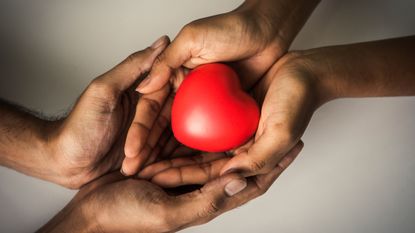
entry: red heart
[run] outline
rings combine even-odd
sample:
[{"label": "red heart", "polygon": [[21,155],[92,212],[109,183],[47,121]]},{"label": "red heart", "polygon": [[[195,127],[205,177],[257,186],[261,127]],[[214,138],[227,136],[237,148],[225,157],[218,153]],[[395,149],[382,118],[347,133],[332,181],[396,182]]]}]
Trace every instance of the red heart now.
[{"label": "red heart", "polygon": [[200,66],[190,72],[180,86],[173,101],[172,112],[172,128],[174,135],[178,141],[187,146],[198,150],[212,152],[220,152],[229,150],[241,145],[247,141],[255,132],[257,128],[260,114],[258,106],[253,98],[243,91],[236,73],[229,66],[217,63],[213,63]]}]

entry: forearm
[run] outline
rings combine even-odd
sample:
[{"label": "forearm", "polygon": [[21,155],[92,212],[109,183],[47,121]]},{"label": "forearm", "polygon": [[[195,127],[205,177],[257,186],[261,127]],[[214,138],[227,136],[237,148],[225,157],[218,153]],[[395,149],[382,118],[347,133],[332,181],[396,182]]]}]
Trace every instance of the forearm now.
[{"label": "forearm", "polygon": [[47,177],[53,175],[51,169],[52,159],[48,153],[48,149],[49,122],[38,118],[10,104],[0,100],[0,165],[8,167],[25,174],[45,179]]},{"label": "forearm", "polygon": [[261,18],[266,30],[271,30],[271,33],[275,34],[275,39],[286,49],[288,49],[290,45],[309,17],[321,0],[247,0],[241,5],[240,10],[247,10],[255,13],[254,17]]},{"label": "forearm", "polygon": [[313,49],[301,52],[300,58],[317,80],[321,102],[326,102],[332,99],[346,97],[363,97],[386,96],[408,96],[415,95],[415,36],[370,42]]}]

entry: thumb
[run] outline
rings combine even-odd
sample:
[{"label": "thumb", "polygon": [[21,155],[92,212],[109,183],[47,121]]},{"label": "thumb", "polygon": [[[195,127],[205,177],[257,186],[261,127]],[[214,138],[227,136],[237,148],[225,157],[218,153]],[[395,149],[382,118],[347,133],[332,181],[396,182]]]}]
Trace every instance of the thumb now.
[{"label": "thumb", "polygon": [[263,134],[247,149],[243,148],[238,151],[237,149],[235,156],[226,164],[223,167],[220,174],[224,174],[237,171],[242,173],[246,177],[254,175],[269,173],[279,162],[281,162],[285,155],[302,148],[304,143],[301,140],[295,141],[287,139],[283,139],[283,137],[277,130],[276,132]]},{"label": "thumb", "polygon": [[[136,90],[143,94],[147,94],[153,92],[162,88],[169,80],[174,70],[177,69],[187,62],[192,58],[192,52],[196,46],[196,40],[191,32],[185,27],[177,36],[167,48],[159,55],[154,64],[149,75],[140,84]],[[193,67],[186,67],[189,68],[195,68]]]},{"label": "thumb", "polygon": [[247,185],[246,179],[238,174],[234,173],[232,174],[228,174],[207,183],[199,190],[178,196],[178,204],[174,210],[181,214],[178,220],[180,226],[187,226],[205,223],[224,212],[227,211],[227,203],[230,198],[245,189]]},{"label": "thumb", "polygon": [[166,36],[162,36],[157,40],[149,47],[141,51],[136,52],[127,57],[126,59],[112,69],[106,73],[97,78],[97,81],[101,81],[102,83],[115,88],[119,91],[123,91],[129,88],[136,82],[139,77],[150,70],[154,62],[159,54],[165,49],[169,42],[169,38]]}]

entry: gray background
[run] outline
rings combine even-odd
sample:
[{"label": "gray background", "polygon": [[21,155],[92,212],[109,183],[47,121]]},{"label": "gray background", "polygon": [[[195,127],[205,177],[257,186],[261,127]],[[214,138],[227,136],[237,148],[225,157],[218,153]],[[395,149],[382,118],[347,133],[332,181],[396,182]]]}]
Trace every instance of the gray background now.
[{"label": "gray background", "polygon": [[[337,100],[324,106],[315,114],[303,139],[306,145],[301,155],[264,196],[203,226],[188,229],[184,232],[342,232],[405,233],[415,232],[415,116],[415,97],[401,98],[382,98]],[[162,34],[168,34],[173,38],[183,25],[195,19],[231,10],[242,2],[237,0],[112,1],[95,0],[87,1],[40,0],[36,1],[0,0],[0,97],[8,99],[49,114],[59,114],[66,111],[89,82],[93,78],[109,69],[129,54],[148,45]],[[297,49],[401,36],[415,34],[415,1],[354,1],[328,0],[321,3],[295,41],[293,48]],[[25,176],[4,168],[0,168],[0,232],[32,232],[43,224],[68,202],[75,193],[62,187]]]}]

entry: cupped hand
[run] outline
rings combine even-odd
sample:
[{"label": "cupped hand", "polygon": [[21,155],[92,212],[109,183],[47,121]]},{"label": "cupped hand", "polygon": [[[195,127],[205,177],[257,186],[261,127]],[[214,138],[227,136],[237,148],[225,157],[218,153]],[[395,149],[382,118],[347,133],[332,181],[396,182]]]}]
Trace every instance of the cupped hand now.
[{"label": "cupped hand", "polygon": [[175,70],[183,66],[189,69],[192,69],[199,65],[216,62],[229,62],[234,65],[242,76],[241,81],[245,88],[252,87],[277,59],[285,53],[290,42],[284,40],[278,33],[279,32],[276,25],[279,20],[275,18],[267,17],[260,11],[256,5],[247,1],[235,10],[227,13],[197,20],[186,25],[179,33],[173,41],[157,59],[149,75],[139,86],[137,90],[142,93],[150,93],[163,87],[169,80],[173,81],[171,75]]},{"label": "cupped hand", "polygon": [[[55,122],[49,139],[50,151],[56,161],[54,167],[61,175],[52,179],[56,182],[70,188],[78,188],[84,184],[106,173],[120,168],[124,153],[124,144],[126,135],[134,114],[134,110],[137,103],[138,95],[134,90],[139,77],[149,71],[155,59],[163,50],[169,42],[167,37],[162,37],[149,48],[131,55],[121,63],[106,73],[93,80],[77,101],[69,115],[65,119]],[[158,95],[157,91],[154,95]]]},{"label": "cupped hand", "polygon": [[[192,69],[201,64],[217,62],[224,62],[234,67],[240,77],[241,83],[245,90],[251,89],[279,58],[284,55],[293,40],[311,13],[318,4],[318,0],[248,0],[236,9],[230,12],[194,21],[185,26],[179,33],[174,40],[157,59],[148,77],[141,83],[137,89],[140,93],[149,94],[162,89],[169,85],[175,87],[180,86],[180,75],[176,75],[183,68]],[[148,138],[136,135],[142,135],[142,131],[150,132],[155,122],[165,122],[165,119],[149,119],[148,115],[164,115],[162,114],[152,114],[153,110],[144,110],[134,119],[138,122],[147,122],[147,130],[133,124],[127,137],[127,141],[125,146],[127,165],[122,165],[128,175],[136,174],[152,157],[147,154],[156,154],[152,149],[153,142],[149,142]],[[159,96],[157,101],[151,101],[156,110],[166,102],[163,96]],[[150,136],[153,133],[145,133]]]},{"label": "cupped hand", "polygon": [[302,147],[301,138],[315,110],[320,104],[320,95],[316,88],[316,80],[313,75],[297,53],[289,53],[277,62],[257,85],[252,90],[254,96],[262,107],[259,125],[255,137],[242,146],[231,151],[232,156],[227,156],[223,154],[203,154],[195,156],[162,161],[149,166],[139,173],[139,177],[151,180],[160,185],[170,187],[186,184],[202,184],[212,178],[228,173],[239,172],[245,177],[268,173],[279,164],[287,162],[285,158],[294,152],[299,152],[297,148]]},{"label": "cupped hand", "polygon": [[160,54],[147,78],[140,84],[138,90],[142,93],[148,94],[151,98],[142,98],[138,103],[135,117],[128,134],[125,147],[126,157],[123,167],[123,171],[127,175],[135,174],[157,154],[160,148],[155,145],[169,124],[172,99],[175,91],[183,80],[184,70],[202,64],[220,61],[231,62],[241,75],[243,87],[252,87],[269,68],[286,50],[287,45],[278,37],[277,32],[270,23],[265,21],[270,19],[260,16],[258,11],[250,4],[244,4],[232,12],[195,21],[185,26],[170,45]]},{"label": "cupped hand", "polygon": [[69,231],[86,232],[174,232],[188,227],[205,223],[224,213],[241,205],[265,193],[282,172],[283,168],[278,166],[266,175],[262,175],[247,179],[237,174],[229,174],[210,181],[201,188],[194,191],[178,195],[174,194],[168,194],[160,187],[148,181],[122,177],[119,173],[113,173],[105,176],[83,187],[68,205],[51,220],[37,232],[65,232]]},{"label": "cupped hand", "polygon": [[222,168],[220,174],[237,171],[246,176],[265,174],[272,170],[284,157],[288,153],[299,143],[304,132],[314,112],[320,105],[320,98],[317,88],[317,80],[309,69],[306,64],[302,62],[297,53],[292,52],[286,55],[276,63],[273,66],[261,81],[253,90],[254,95],[260,104],[262,103],[260,120],[255,137],[242,146],[232,151],[234,156]]}]

